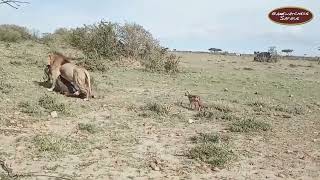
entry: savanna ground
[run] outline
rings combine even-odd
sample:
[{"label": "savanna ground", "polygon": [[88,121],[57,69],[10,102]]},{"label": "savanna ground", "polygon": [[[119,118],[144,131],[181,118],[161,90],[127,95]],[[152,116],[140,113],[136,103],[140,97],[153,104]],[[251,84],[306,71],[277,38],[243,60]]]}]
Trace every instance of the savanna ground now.
[{"label": "savanna ground", "polygon": [[[139,68],[111,67],[106,73],[92,72],[97,98],[86,102],[79,99],[65,97],[59,94],[49,92],[38,83],[43,81],[43,71],[50,49],[43,45],[28,41],[17,44],[0,43],[0,50],[0,159],[14,171],[9,173],[0,167],[0,179],[12,179],[14,174],[19,179],[177,179],[320,179],[320,173],[320,66],[316,62],[284,60],[274,64],[253,62],[253,57],[224,56],[206,54],[176,53],[181,57],[182,71],[175,75],[146,72]],[[205,113],[198,113],[187,109],[188,101],[184,94],[187,89],[194,94],[200,95],[209,108]],[[63,49],[66,54],[76,56],[76,51]],[[54,118],[49,114],[53,111],[57,111],[58,117]]]}]

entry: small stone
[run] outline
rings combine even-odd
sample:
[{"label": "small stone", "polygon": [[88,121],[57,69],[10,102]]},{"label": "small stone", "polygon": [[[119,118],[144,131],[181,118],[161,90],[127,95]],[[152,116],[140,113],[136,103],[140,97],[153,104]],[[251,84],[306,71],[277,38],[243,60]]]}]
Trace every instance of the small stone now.
[{"label": "small stone", "polygon": [[55,111],[54,111],[50,113],[51,117],[53,118],[57,118],[58,117],[58,113]]},{"label": "small stone", "polygon": [[286,153],[291,154],[295,152],[291,150],[287,150]]},{"label": "small stone", "polygon": [[151,162],[150,166],[152,169],[152,170],[156,171],[160,171],[160,168],[153,162]]},{"label": "small stone", "polygon": [[292,93],[290,96],[289,94],[289,97],[293,97]]},{"label": "small stone", "polygon": [[302,154],[299,158],[299,159],[304,160],[307,158],[303,155]]},{"label": "small stone", "polygon": [[277,176],[281,178],[285,178],[287,177],[283,174],[281,173],[280,172]]},{"label": "small stone", "polygon": [[211,170],[218,172],[221,170],[217,167],[215,167]]},{"label": "small stone", "polygon": [[256,92],[253,94],[257,95],[260,93]]},{"label": "small stone", "polygon": [[317,139],[313,139],[313,142],[317,142]]},{"label": "small stone", "polygon": [[192,124],[196,122],[192,119],[190,119],[188,120],[189,124]]},{"label": "small stone", "polygon": [[227,88],[225,88],[224,91],[227,92],[230,90]]}]

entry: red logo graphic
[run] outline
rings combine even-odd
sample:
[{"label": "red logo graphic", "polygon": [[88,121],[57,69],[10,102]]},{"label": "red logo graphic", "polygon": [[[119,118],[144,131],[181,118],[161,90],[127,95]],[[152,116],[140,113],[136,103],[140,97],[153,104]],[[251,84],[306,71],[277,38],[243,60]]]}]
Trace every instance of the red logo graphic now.
[{"label": "red logo graphic", "polygon": [[274,10],[269,13],[269,17],[273,22],[285,25],[297,25],[304,24],[309,22],[313,19],[313,15],[312,12],[303,8],[297,7],[283,7]]}]

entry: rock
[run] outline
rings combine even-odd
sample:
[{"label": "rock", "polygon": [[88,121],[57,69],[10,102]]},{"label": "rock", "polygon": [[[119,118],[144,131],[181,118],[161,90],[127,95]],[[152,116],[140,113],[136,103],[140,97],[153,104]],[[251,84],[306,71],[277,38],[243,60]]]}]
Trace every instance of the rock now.
[{"label": "rock", "polygon": [[287,177],[283,174],[281,173],[280,172],[277,176],[281,178],[285,178]]},{"label": "rock", "polygon": [[151,161],[150,166],[152,169],[152,170],[156,171],[160,171],[160,168],[155,164],[157,163],[152,162]]},{"label": "rock", "polygon": [[218,172],[221,170],[217,167],[215,167],[211,170]]},{"label": "rock", "polygon": [[293,97],[292,93],[290,96],[289,94],[289,97]]},{"label": "rock", "polygon": [[256,92],[253,94],[257,95],[260,93]]},{"label": "rock", "polygon": [[224,88],[224,91],[227,92],[230,90],[228,88]]},{"label": "rock", "polygon": [[192,124],[196,122],[192,119],[190,119],[188,120],[189,124]]},{"label": "rock", "polygon": [[295,152],[291,150],[287,150],[286,153],[291,154]]},{"label": "rock", "polygon": [[57,118],[58,117],[58,113],[55,111],[54,111],[50,113],[51,117],[53,118]]}]

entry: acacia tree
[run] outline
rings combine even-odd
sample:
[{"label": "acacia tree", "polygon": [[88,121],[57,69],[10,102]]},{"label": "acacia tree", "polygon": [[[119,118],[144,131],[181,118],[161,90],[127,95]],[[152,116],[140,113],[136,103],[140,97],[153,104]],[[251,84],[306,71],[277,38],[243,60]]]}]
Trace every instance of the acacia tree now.
[{"label": "acacia tree", "polygon": [[213,52],[214,53],[221,52],[223,50],[216,48],[209,48],[211,49],[207,49],[212,53]]},{"label": "acacia tree", "polygon": [[295,50],[291,49],[283,49],[282,52],[287,54],[287,56],[288,56]]},{"label": "acacia tree", "polygon": [[273,55],[277,55],[277,50],[276,46],[270,46],[268,50],[269,53]]},{"label": "acacia tree", "polygon": [[21,4],[28,4],[29,2],[24,1],[10,0],[0,0],[0,4],[5,4],[13,8],[18,9],[18,6],[19,8]]}]

